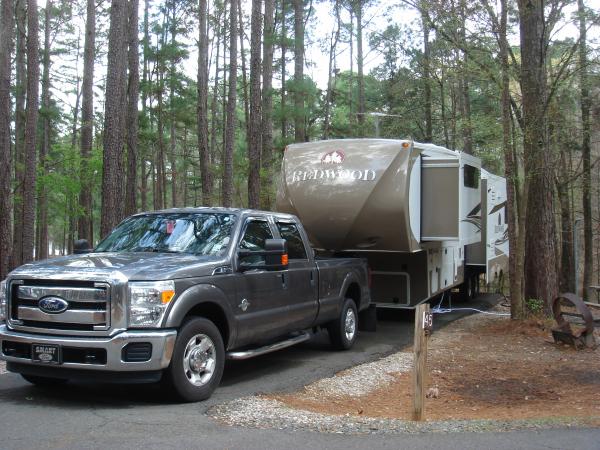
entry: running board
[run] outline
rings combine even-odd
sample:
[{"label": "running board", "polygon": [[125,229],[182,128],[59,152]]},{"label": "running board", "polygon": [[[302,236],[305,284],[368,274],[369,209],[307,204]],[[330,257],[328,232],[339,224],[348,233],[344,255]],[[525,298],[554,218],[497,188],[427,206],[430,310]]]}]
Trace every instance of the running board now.
[{"label": "running board", "polygon": [[227,358],[233,360],[243,360],[262,355],[283,349],[308,340],[312,335],[308,332],[302,332],[301,334],[279,342],[261,347],[242,351],[227,352]]}]

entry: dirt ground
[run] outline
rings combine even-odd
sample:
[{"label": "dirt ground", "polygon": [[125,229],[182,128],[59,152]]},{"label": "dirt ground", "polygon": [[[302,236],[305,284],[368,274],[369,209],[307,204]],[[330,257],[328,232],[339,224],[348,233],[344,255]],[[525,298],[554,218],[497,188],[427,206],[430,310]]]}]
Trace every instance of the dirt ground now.
[{"label": "dirt ground", "polygon": [[[438,391],[438,398],[427,398],[425,406],[426,420],[481,419],[514,420],[518,419],[583,418],[596,425],[600,425],[600,349],[578,351],[563,345],[554,345],[550,329],[553,323],[536,320],[515,322],[506,317],[477,314],[460,320],[434,333],[429,343],[429,378],[428,387]],[[324,396],[317,398],[304,392],[283,395],[271,396],[291,407],[329,414],[410,419],[412,400],[412,372],[394,373],[394,380],[363,396]],[[507,308],[498,305],[494,311],[507,312]]]}]

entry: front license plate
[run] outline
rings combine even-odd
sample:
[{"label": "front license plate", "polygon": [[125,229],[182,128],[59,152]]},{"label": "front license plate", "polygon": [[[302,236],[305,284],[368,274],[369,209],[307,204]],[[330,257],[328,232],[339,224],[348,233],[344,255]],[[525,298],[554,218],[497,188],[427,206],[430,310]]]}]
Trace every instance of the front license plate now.
[{"label": "front license plate", "polygon": [[61,350],[60,346],[56,345],[40,344],[32,344],[32,360],[36,362],[40,362],[50,364],[61,364]]}]

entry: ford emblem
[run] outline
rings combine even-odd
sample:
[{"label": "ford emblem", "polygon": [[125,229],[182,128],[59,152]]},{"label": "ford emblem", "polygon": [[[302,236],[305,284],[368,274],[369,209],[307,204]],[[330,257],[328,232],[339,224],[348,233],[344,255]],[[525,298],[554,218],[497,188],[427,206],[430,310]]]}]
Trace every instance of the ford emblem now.
[{"label": "ford emblem", "polygon": [[67,310],[69,305],[67,301],[60,297],[52,296],[48,296],[40,299],[38,303],[38,308],[42,311],[49,314],[58,314],[63,312]]}]

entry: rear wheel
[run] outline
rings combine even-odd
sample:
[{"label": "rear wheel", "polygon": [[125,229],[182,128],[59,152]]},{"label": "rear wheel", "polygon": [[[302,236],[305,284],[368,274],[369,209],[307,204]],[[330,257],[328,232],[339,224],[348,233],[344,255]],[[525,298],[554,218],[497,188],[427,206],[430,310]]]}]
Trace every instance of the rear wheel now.
[{"label": "rear wheel", "polygon": [[190,402],[204,400],[210,397],[219,384],[223,373],[225,356],[223,340],[217,327],[209,320],[202,318],[193,318],[185,323],[178,334],[171,362],[164,375],[163,382],[179,400]]},{"label": "rear wheel", "polygon": [[48,387],[61,385],[67,383],[68,381],[67,379],[47,377],[41,376],[21,374],[22,377],[28,382],[37,386],[43,386]]},{"label": "rear wheel", "polygon": [[352,299],[346,297],[339,318],[330,323],[327,328],[329,333],[330,339],[335,349],[344,350],[351,348],[356,340],[358,329],[358,315],[356,305]]}]

